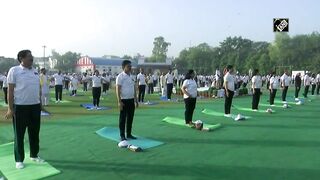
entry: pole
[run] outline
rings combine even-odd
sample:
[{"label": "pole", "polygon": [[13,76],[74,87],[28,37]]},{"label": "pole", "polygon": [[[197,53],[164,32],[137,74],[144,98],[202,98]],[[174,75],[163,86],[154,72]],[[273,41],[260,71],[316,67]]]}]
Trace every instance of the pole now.
[{"label": "pole", "polygon": [[46,64],[45,55],[45,50],[46,46],[45,45],[41,46],[43,47],[43,56],[44,68],[46,68]]}]

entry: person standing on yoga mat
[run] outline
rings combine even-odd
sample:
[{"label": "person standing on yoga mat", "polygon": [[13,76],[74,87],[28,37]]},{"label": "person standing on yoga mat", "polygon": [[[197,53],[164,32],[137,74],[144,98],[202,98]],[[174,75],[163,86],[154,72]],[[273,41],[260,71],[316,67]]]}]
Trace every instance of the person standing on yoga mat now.
[{"label": "person standing on yoga mat", "polygon": [[316,77],[316,83],[317,87],[316,90],[316,94],[319,95],[320,87],[320,72],[319,72]]},{"label": "person standing on yoga mat", "polygon": [[304,75],[304,85],[305,87],[303,96],[304,96],[306,99],[309,91],[309,88],[311,83],[311,79],[309,75],[309,73],[306,73],[305,77]]},{"label": "person standing on yoga mat", "polygon": [[258,107],[260,99],[262,83],[262,79],[259,73],[259,70],[258,69],[254,69],[253,73],[252,82],[252,94],[253,92],[252,101],[252,110],[254,111],[258,111]]},{"label": "person standing on yoga mat", "polygon": [[33,64],[33,57],[30,50],[23,50],[18,53],[18,60],[20,63],[20,65],[12,67],[9,71],[7,81],[8,79],[8,110],[5,116],[7,120],[13,118],[14,136],[14,153],[16,164],[16,168],[20,169],[24,168],[24,164],[23,164],[25,156],[24,149],[24,137],[26,129],[28,128],[29,141],[30,147],[30,159],[35,162],[40,163],[45,162],[38,156],[39,150],[39,140],[41,109],[42,109],[40,96],[41,94],[39,74],[32,66]]},{"label": "person standing on yoga mat", "polygon": [[77,92],[77,90],[79,82],[79,81],[77,76],[74,72],[70,80],[70,84],[71,94],[72,96],[76,96]]},{"label": "person standing on yoga mat", "polygon": [[139,85],[139,92],[138,99],[139,103],[142,102],[143,104],[144,100],[145,93],[146,87],[146,78],[142,68],[140,68],[140,72],[137,76],[137,80]]},{"label": "person standing on yoga mat", "polygon": [[40,71],[41,72],[40,77],[41,95],[42,93],[41,100],[43,106],[48,106],[49,102],[49,97],[50,91],[49,86],[49,82],[48,78],[46,74],[46,70],[45,68],[41,68]]},{"label": "person standing on yoga mat", "polygon": [[165,77],[167,86],[167,98],[169,102],[171,99],[172,92],[173,88],[173,84],[174,78],[172,74],[172,70],[170,68],[169,71],[166,75]]},{"label": "person standing on yoga mat", "polygon": [[313,74],[311,76],[311,95],[314,95],[316,87],[316,76],[317,75]]},{"label": "person standing on yoga mat", "polygon": [[301,82],[302,84],[301,75],[300,73],[297,73],[295,77],[294,83],[295,81],[294,85],[295,83],[295,101],[299,101],[298,96],[299,96],[299,92],[301,88]]},{"label": "person standing on yoga mat", "polygon": [[[131,139],[135,139],[137,138],[132,135],[132,127],[135,109],[135,104],[137,108],[138,107],[138,103],[136,95],[136,86],[135,81],[131,75],[131,61],[125,59],[122,63],[123,72],[118,75],[116,79],[116,92],[120,113],[119,118],[120,140],[122,141],[127,139],[125,138]],[[125,136],[125,125],[126,127],[126,132],[127,136]]]},{"label": "person standing on yoga mat", "polygon": [[274,103],[274,101],[278,87],[279,87],[279,81],[278,77],[275,74],[275,72],[272,72],[270,75],[269,85],[270,97],[269,102],[271,106],[275,106]]},{"label": "person standing on yoga mat", "polygon": [[235,87],[235,79],[233,74],[233,67],[232,65],[228,65],[225,70],[226,70],[226,74],[224,76],[224,83],[225,97],[225,117],[231,117],[231,113],[230,115],[231,109],[232,101],[234,93]]},{"label": "person standing on yoga mat", "polygon": [[193,121],[192,123],[193,113],[196,106],[197,92],[197,84],[195,80],[194,79],[195,75],[194,70],[189,70],[185,77],[185,79],[184,81],[181,89],[183,93],[185,105],[185,123],[193,127],[194,125]]},{"label": "person standing on yoga mat", "polygon": [[7,93],[8,89],[7,77],[7,73],[5,73],[4,76],[1,77],[2,83],[3,81],[2,87],[4,95],[4,98],[5,104],[8,104],[8,100],[7,96],[8,92]]},{"label": "person standing on yoga mat", "polygon": [[286,69],[283,75],[282,75],[280,79],[281,81],[282,95],[282,99],[283,103],[286,103],[286,99],[288,88],[290,82],[288,74],[288,72]]},{"label": "person standing on yoga mat", "polygon": [[99,75],[99,71],[95,69],[94,74],[91,78],[92,82],[92,90],[93,102],[93,106],[95,106],[91,109],[95,109],[100,110],[101,108],[99,106],[101,94],[102,79]]},{"label": "person standing on yoga mat", "polygon": [[60,70],[59,69],[58,74],[54,74],[53,76],[55,83],[55,93],[56,103],[60,103],[58,102],[62,101],[62,96],[63,84],[64,76],[62,75]]}]

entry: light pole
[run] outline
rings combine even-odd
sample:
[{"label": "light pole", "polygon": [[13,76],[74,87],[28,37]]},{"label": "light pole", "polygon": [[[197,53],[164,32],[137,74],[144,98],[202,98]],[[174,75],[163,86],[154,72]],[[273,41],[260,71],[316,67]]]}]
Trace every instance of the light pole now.
[{"label": "light pole", "polygon": [[41,46],[43,47],[43,56],[44,68],[46,68],[46,64],[45,55],[45,50],[46,46],[45,45]]}]

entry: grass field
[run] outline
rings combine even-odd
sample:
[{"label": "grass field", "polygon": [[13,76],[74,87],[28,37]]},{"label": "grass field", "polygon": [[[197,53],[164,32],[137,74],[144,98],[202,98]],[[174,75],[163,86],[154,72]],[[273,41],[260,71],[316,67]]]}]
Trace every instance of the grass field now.
[{"label": "grass field", "polygon": [[[54,115],[42,118],[41,137],[41,148],[40,155],[56,168],[63,172],[47,179],[144,179],[180,179],[184,180],[193,179],[260,179],[270,180],[275,179],[320,179],[320,117],[319,112],[320,108],[320,97],[311,97],[312,102],[307,101],[303,106],[292,105],[292,108],[284,109],[280,107],[273,107],[276,113],[271,114],[232,109],[235,114],[239,113],[253,117],[247,121],[238,122],[222,117],[216,117],[203,114],[201,110],[205,108],[223,112],[223,99],[198,100],[194,120],[200,119],[206,123],[214,124],[221,123],[223,127],[213,132],[202,132],[165,123],[160,120],[167,116],[171,116],[183,118],[184,110],[184,104],[175,102],[162,102],[154,106],[141,106],[136,110],[134,122],[134,134],[165,142],[165,144],[145,151],[141,153],[136,153],[123,149],[119,149],[115,142],[102,138],[93,132],[105,126],[118,127],[118,111],[113,91],[102,101],[101,105],[113,107],[107,111],[89,111],[80,107],[80,103],[90,103],[89,92],[82,96],[77,97],[63,96],[72,103],[58,104],[51,103],[47,110]],[[11,142],[13,138],[12,126],[11,122],[5,121],[1,117],[0,128],[0,144]],[[251,108],[251,97],[240,97],[234,99],[233,104],[240,107]],[[262,97],[260,109],[265,110],[268,96],[266,92]],[[146,100],[159,101],[159,97],[155,95],[147,95]],[[0,107],[1,116],[5,113],[6,108]],[[281,98],[279,90],[277,99]],[[287,96],[293,96],[292,91]]]}]

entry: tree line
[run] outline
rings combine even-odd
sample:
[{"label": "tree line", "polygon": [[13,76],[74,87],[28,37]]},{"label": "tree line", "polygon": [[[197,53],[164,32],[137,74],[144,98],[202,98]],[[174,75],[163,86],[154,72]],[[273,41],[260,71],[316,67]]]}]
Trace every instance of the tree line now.
[{"label": "tree line", "polygon": [[174,62],[175,67],[182,73],[186,72],[189,69],[195,69],[198,74],[214,74],[216,69],[220,69],[221,70],[228,64],[234,65],[236,70],[243,74],[247,74],[250,69],[258,68],[261,73],[265,74],[275,70],[277,74],[282,73],[284,69],[291,70],[306,70],[314,72],[318,72],[320,69],[320,35],[317,31],[312,33],[304,35],[298,35],[291,37],[286,33],[276,33],[274,42],[269,43],[263,41],[255,42],[249,39],[238,37],[228,37],[216,47],[212,47],[206,43],[202,43],[196,46],[182,50]]}]

